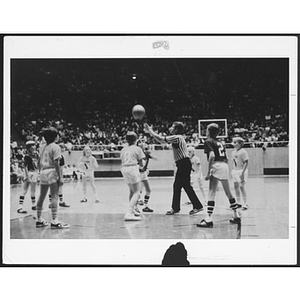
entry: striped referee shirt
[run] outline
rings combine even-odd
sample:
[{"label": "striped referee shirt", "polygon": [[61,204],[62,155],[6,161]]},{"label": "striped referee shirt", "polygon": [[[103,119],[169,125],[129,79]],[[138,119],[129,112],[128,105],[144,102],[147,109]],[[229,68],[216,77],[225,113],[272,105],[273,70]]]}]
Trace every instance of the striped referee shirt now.
[{"label": "striped referee shirt", "polygon": [[183,136],[181,135],[171,135],[173,136],[169,136],[165,137],[165,141],[172,144],[173,153],[175,162],[176,162],[184,158],[188,157],[187,145]]}]

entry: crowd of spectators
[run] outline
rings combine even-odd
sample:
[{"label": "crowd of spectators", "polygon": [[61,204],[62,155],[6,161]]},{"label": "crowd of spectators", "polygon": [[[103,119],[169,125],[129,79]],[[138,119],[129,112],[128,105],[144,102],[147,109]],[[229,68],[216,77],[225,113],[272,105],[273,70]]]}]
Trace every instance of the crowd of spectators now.
[{"label": "crowd of spectators", "polygon": [[198,119],[227,119],[228,127],[228,136],[223,142],[230,143],[233,137],[238,135],[244,138],[247,145],[252,147],[271,146],[286,146],[288,139],[288,64],[287,60],[257,59],[241,59],[217,61],[213,60],[172,59],[156,60],[109,60],[26,60],[12,61],[12,132],[20,145],[30,139],[39,142],[41,129],[50,125],[58,129],[61,139],[69,151],[80,149],[84,144],[96,145],[101,150],[119,149],[125,143],[124,136],[128,130],[137,130],[149,145],[156,143],[143,133],[142,126],[135,123],[131,115],[133,104],[140,103],[146,108],[146,121],[153,125],[158,132],[164,135],[168,134],[168,129],[174,120],[180,120],[186,125],[186,142],[200,148],[204,141],[198,136]]},{"label": "crowd of spectators", "polygon": [[[14,184],[22,183],[25,178],[24,162],[24,158],[26,154],[26,150],[24,149],[22,145],[18,145],[17,141],[13,141],[10,146],[10,181],[13,185]],[[76,180],[82,179],[82,173],[80,169],[75,165],[71,165],[64,165],[62,170],[63,178],[67,181],[73,180],[78,181]],[[37,152],[40,145],[41,140],[37,140]]]}]

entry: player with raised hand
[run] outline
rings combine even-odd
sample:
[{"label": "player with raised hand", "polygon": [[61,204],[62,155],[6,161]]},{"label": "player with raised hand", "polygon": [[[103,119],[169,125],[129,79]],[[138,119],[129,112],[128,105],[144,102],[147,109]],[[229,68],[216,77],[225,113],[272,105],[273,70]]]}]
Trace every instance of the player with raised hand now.
[{"label": "player with raised hand", "polygon": [[29,188],[30,185],[31,189],[32,210],[36,210],[35,197],[37,180],[38,176],[37,162],[38,160],[38,154],[35,150],[35,142],[33,141],[27,141],[26,144],[26,153],[24,157],[24,168],[25,174],[23,186],[23,190],[19,198],[19,206],[17,210],[18,213],[22,214],[26,214],[28,212],[27,211],[23,209],[23,206],[24,200]]},{"label": "player with raised hand", "polygon": [[240,205],[241,201],[241,195],[242,193],[243,202],[242,209],[247,211],[248,207],[247,200],[247,195],[246,191],[245,186],[248,176],[248,168],[247,170],[249,158],[247,151],[243,148],[244,142],[244,140],[240,137],[236,137],[234,138],[233,139],[233,144],[235,149],[232,152],[232,164],[233,168],[232,172],[232,176],[234,184],[235,193],[237,198],[237,201]]},{"label": "player with raised hand", "polygon": [[79,158],[77,165],[81,169],[82,173],[83,193],[83,198],[80,202],[84,203],[88,201],[87,198],[87,179],[89,179],[94,195],[95,202],[99,204],[99,202],[95,185],[94,172],[98,167],[98,164],[96,159],[92,154],[91,148],[89,146],[85,146],[83,151],[83,155]]},{"label": "player with raised hand", "polygon": [[230,207],[233,211],[233,217],[230,221],[231,223],[240,224],[241,220],[237,210],[239,206],[234,197],[232,196],[229,185],[229,168],[228,168],[226,152],[224,145],[217,139],[220,129],[217,123],[210,123],[207,128],[207,138],[204,144],[204,151],[207,155],[208,163],[207,175],[205,176],[205,180],[209,180],[209,189],[207,205],[207,214],[206,218],[202,220],[197,226],[200,227],[205,227],[212,228],[213,226],[212,215],[214,210],[215,202],[215,196],[217,187],[220,180],[226,195],[229,199]]}]

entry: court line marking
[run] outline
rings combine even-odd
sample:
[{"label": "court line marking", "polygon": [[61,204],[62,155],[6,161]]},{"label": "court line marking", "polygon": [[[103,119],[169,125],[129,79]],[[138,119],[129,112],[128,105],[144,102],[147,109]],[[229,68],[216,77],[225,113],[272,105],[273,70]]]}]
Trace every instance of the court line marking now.
[{"label": "court line marking", "polygon": [[[134,228],[138,229],[151,228],[148,226],[144,227],[142,226],[140,227],[136,227]],[[118,228],[123,228],[127,229],[126,226],[122,226]],[[137,224],[135,223],[130,223],[133,224]]]},{"label": "court line marking", "polygon": [[241,235],[241,237],[259,237],[259,235]]}]

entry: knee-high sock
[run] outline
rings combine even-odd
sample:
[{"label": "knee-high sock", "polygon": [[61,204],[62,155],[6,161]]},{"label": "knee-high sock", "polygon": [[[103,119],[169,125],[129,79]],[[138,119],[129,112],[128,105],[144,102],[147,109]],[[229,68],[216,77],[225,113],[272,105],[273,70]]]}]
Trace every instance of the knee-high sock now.
[{"label": "knee-high sock", "polygon": [[41,207],[37,206],[37,219],[40,220],[42,215],[43,207]]},{"label": "knee-high sock", "polygon": [[24,201],[25,197],[24,196],[20,196],[19,199],[19,208],[22,208]]},{"label": "knee-high sock", "polygon": [[214,200],[209,200],[207,203],[207,213],[210,217],[212,215],[214,210],[215,202]]},{"label": "knee-high sock", "polygon": [[149,201],[150,197],[150,195],[145,195],[144,197],[144,201],[145,205],[147,205]]},{"label": "knee-high sock", "polygon": [[238,208],[238,204],[235,199],[236,198],[233,198],[229,199],[230,204],[230,208],[233,210],[233,214],[234,218],[238,217],[238,210],[237,212]]}]

